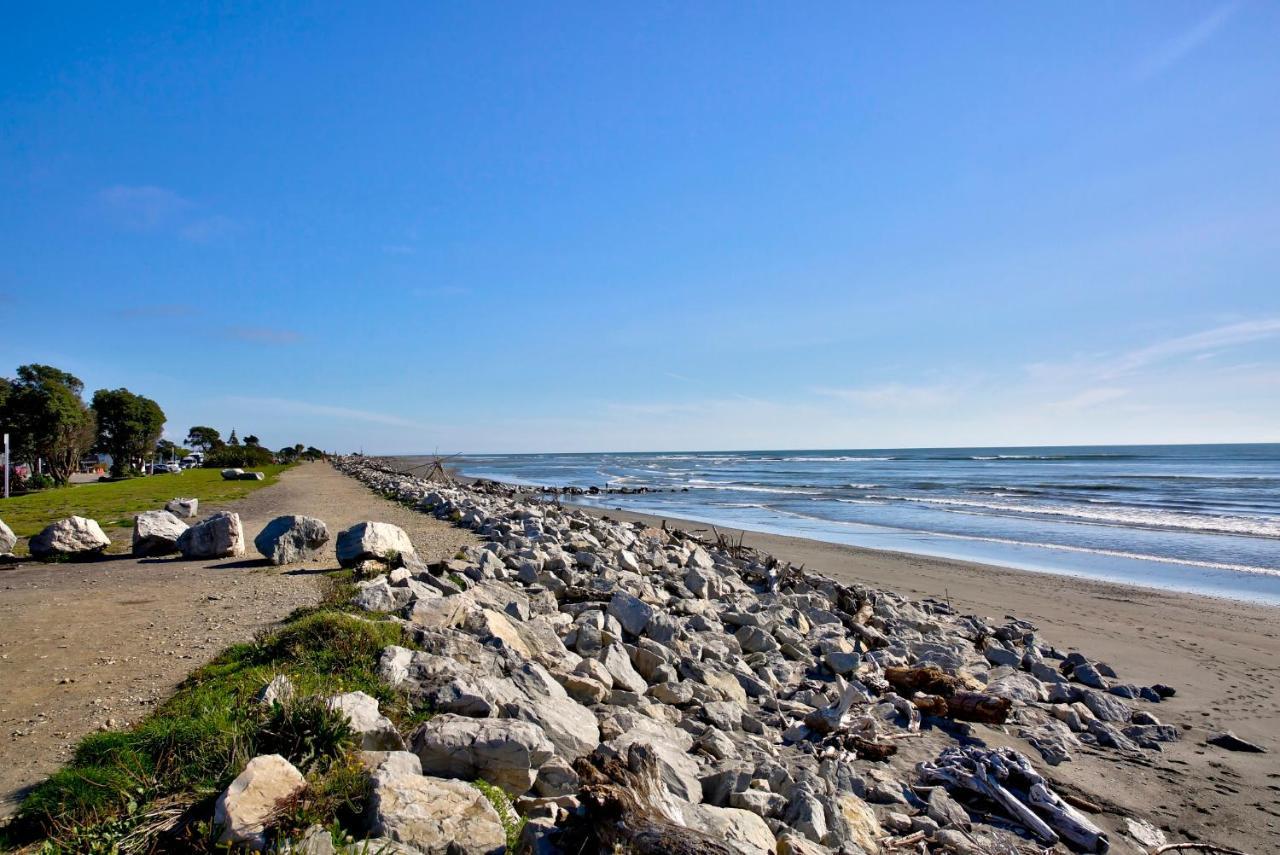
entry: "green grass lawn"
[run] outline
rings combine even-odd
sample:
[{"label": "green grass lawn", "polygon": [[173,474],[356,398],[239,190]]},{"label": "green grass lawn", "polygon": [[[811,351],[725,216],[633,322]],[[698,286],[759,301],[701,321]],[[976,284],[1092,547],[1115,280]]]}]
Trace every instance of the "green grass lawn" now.
[{"label": "green grass lawn", "polygon": [[174,474],[165,474],[112,482],[89,483],[46,490],[0,500],[0,518],[21,538],[15,550],[21,553],[26,551],[25,539],[37,534],[50,523],[74,515],[95,519],[106,529],[132,527],[134,514],[144,511],[162,508],[166,502],[176,497],[196,497],[203,505],[229,502],[275,482],[287,465],[271,465],[259,468],[266,476],[263,481],[227,481],[222,479],[218,469],[193,469]]}]

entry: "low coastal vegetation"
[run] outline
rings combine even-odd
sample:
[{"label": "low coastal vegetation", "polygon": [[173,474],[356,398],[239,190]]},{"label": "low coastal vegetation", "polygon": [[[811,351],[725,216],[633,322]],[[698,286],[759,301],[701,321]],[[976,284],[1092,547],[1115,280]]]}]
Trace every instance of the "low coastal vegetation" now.
[{"label": "low coastal vegetation", "polygon": [[273,464],[259,468],[265,480],[225,480],[215,469],[191,469],[180,473],[133,479],[72,485],[62,489],[38,491],[0,501],[0,516],[20,539],[17,549],[25,549],[25,540],[39,532],[52,521],[75,515],[97,519],[107,529],[132,527],[134,514],[164,506],[165,502],[179,495],[198,498],[202,504],[216,504],[234,501],[259,488],[273,484],[289,465]]},{"label": "low coastal vegetation", "polygon": [[241,441],[234,428],[225,442],[217,429],[207,426],[191,426],[185,439],[191,450],[163,437],[167,417],[158,402],[124,388],[96,390],[88,404],[84,399],[84,383],[75,375],[52,366],[32,363],[18,367],[13,378],[0,377],[0,427],[8,437],[7,484],[12,494],[67,486],[77,472],[102,472],[109,463],[111,479],[133,478],[169,466],[177,470],[179,458],[186,468],[262,467],[326,457],[322,450],[299,443],[273,451],[263,446],[256,435],[249,434]]},{"label": "low coastal vegetation", "polygon": [[[71,764],[32,790],[1,840],[0,845],[38,853],[182,851],[223,851],[210,820],[213,801],[255,755],[280,753],[308,777],[307,791],[287,808],[277,828],[280,835],[296,834],[313,825],[324,826],[341,843],[363,814],[368,779],[345,716],[328,708],[321,697],[360,690],[378,699],[380,709],[405,732],[429,714],[376,676],[379,653],[388,645],[415,646],[398,623],[345,612],[352,590],[348,571],[338,571],[327,580],[328,592],[320,606],[297,611],[279,626],[248,643],[235,645],[190,675],[167,702],[131,730],[95,732],[78,743]],[[296,699],[264,703],[259,700],[263,688],[284,674],[296,690]]]}]

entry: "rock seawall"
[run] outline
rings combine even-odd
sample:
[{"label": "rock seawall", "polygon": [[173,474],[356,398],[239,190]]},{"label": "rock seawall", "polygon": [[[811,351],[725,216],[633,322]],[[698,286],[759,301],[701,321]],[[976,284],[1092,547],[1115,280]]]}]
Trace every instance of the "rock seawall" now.
[{"label": "rock seawall", "polygon": [[[412,478],[365,458],[344,458],[338,468],[385,495],[474,531],[488,542],[430,567],[406,553],[397,569],[362,582],[355,601],[403,622],[423,649],[387,648],[380,674],[443,714],[407,740],[427,774],[483,778],[506,789],[527,821],[523,845],[531,851],[774,852],[1040,852],[1046,847],[1101,853],[1139,817],[1123,817],[1056,790],[1051,778],[1085,744],[1129,762],[1180,736],[1152,711],[1172,688],[1125,685],[1108,665],[1054,647],[1029,623],[961,614],[944,602],[843,584],[729,542],[600,518],[491,481],[463,487]],[[395,829],[395,818],[380,817],[371,826]]]}]

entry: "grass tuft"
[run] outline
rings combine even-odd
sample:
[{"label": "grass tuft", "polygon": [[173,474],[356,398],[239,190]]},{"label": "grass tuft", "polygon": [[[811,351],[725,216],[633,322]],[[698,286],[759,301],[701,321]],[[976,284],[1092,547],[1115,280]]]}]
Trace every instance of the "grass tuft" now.
[{"label": "grass tuft", "polygon": [[495,809],[503,826],[506,836],[507,851],[514,854],[526,820],[516,812],[510,799],[503,789],[479,778],[469,784],[481,792]]},{"label": "grass tuft", "polygon": [[[132,730],[95,733],[80,741],[70,765],[36,787],[23,802],[15,822],[0,835],[0,846],[39,842],[44,853],[145,851],[164,823],[142,820],[160,805],[196,805],[206,813],[214,796],[226,787],[252,757],[267,753],[281,753],[309,777],[308,791],[290,808],[284,829],[298,831],[313,823],[356,826],[366,799],[366,774],[360,767],[349,722],[323,702],[328,695],[359,690],[378,698],[381,710],[404,731],[430,715],[379,679],[376,664],[387,645],[415,646],[398,623],[371,620],[341,611],[340,594],[330,593],[324,606],[297,611],[281,625],[246,644],[234,645],[187,677],[172,697]],[[256,701],[257,693],[278,674],[286,674],[294,685],[297,701],[265,707]],[[213,835],[195,831],[201,817],[192,815],[181,841],[189,852],[213,848]],[[343,574],[335,574],[334,589],[350,584]]]}]

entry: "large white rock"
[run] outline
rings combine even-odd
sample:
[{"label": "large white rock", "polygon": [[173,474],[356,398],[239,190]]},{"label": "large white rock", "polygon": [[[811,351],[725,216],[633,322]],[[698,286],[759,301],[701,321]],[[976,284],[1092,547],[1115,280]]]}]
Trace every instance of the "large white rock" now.
[{"label": "large white rock", "polygon": [[776,840],[765,820],[758,815],[744,809],[698,804],[684,810],[684,819],[689,826],[703,832],[724,843],[741,855],[773,855],[776,848]]},{"label": "large white rock", "polygon": [[383,575],[371,580],[363,580],[357,583],[357,591],[352,600],[353,604],[368,611],[381,612],[395,611],[409,603],[413,597],[413,592],[407,587],[392,586],[389,582],[387,576]]},{"label": "large white rock", "polygon": [[621,688],[639,694],[645,693],[648,688],[648,684],[634,668],[623,644],[615,643],[601,651],[598,658],[608,672],[612,680],[612,685],[616,688]]},{"label": "large white rock", "polygon": [[401,751],[404,747],[404,741],[393,722],[379,711],[378,700],[360,690],[330,697],[327,702],[329,709],[339,711],[346,716],[358,740],[360,749],[378,751]]},{"label": "large white rock", "polygon": [[164,509],[180,518],[193,518],[197,515],[199,503],[198,498],[175,498],[167,502]]},{"label": "large white rock", "polygon": [[465,628],[482,639],[497,639],[505,646],[513,650],[523,658],[533,658],[533,653],[509,618],[503,613],[487,608],[479,608],[468,613],[464,619]]},{"label": "large white rock", "polygon": [[220,512],[188,528],[177,541],[178,548],[186,558],[201,559],[240,556],[246,552],[241,521],[238,513]]},{"label": "large white rock", "polygon": [[598,747],[603,755],[626,759],[631,747],[638,744],[647,747],[654,756],[660,780],[669,792],[682,801],[697,803],[702,801],[701,768],[691,751],[693,744],[693,735],[670,724],[645,715],[624,710],[613,715],[610,720],[603,722],[607,730],[619,733]]},{"label": "large white rock", "polygon": [[600,736],[595,716],[591,711],[569,697],[566,691],[546,669],[536,663],[529,662],[511,671],[510,682],[520,692],[520,698],[503,703],[502,709],[504,716],[531,722],[540,726],[561,756],[571,761],[590,753],[599,744]]},{"label": "large white rock", "polygon": [[225,468],[221,470],[221,477],[225,480],[237,480],[240,476],[244,474],[244,470],[240,468]]},{"label": "large white rock", "polygon": [[486,797],[473,787],[462,781],[419,775],[384,767],[373,773],[368,808],[370,835],[387,838],[413,848],[424,855],[500,855],[506,848],[505,832],[498,814]]},{"label": "large white rock", "polygon": [[314,559],[319,556],[320,549],[329,541],[328,529],[324,522],[316,518],[296,515],[276,517],[255,537],[254,544],[257,551],[276,565],[280,565]]},{"label": "large white rock", "polygon": [[58,555],[84,557],[102,552],[111,542],[95,520],[77,516],[72,516],[49,525],[29,541],[29,550],[32,557],[43,558]]},{"label": "large white rock", "polygon": [[501,788],[513,797],[523,796],[532,787],[537,777],[537,770],[554,755],[555,748],[541,728],[530,722],[507,719],[482,719],[453,715],[437,715],[420,726],[410,737],[412,749],[420,759],[424,774],[473,780],[482,779]]},{"label": "large white rock", "polygon": [[132,554],[139,556],[154,556],[171,554],[178,552],[177,541],[189,526],[175,515],[165,510],[153,510],[135,515],[132,537]]},{"label": "large white rock", "polygon": [[239,844],[258,851],[267,847],[264,832],[276,818],[281,805],[305,789],[306,782],[302,774],[282,756],[274,754],[254,757],[216,801],[213,824],[220,829],[220,842]]},{"label": "large white rock", "polygon": [[17,541],[17,538],[13,531],[0,519],[0,554],[11,553]]},{"label": "large white rock", "polygon": [[391,524],[371,521],[364,521],[341,532],[338,536],[336,546],[337,558],[342,567],[352,567],[363,561],[372,559],[386,561],[393,555],[414,555],[414,547],[408,535],[400,528]]},{"label": "large white rock", "polygon": [[608,605],[607,612],[618,620],[624,630],[634,636],[641,636],[654,613],[654,608],[628,592],[620,590],[614,593]]}]

